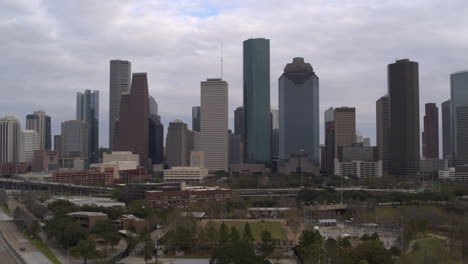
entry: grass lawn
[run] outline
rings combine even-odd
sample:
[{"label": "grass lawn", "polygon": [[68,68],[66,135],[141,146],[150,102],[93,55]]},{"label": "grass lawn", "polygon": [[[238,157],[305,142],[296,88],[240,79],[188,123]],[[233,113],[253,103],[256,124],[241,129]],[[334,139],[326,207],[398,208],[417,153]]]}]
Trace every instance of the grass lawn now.
[{"label": "grass lawn", "polygon": [[11,212],[9,208],[5,206],[2,206],[2,209],[5,214],[10,215]]},{"label": "grass lawn", "polygon": [[[460,255],[449,251],[445,241],[440,239],[434,238],[426,238],[418,241],[414,243],[412,251],[408,253],[402,255],[400,259],[400,263],[404,264],[417,263],[424,263],[425,255],[428,263],[453,264],[462,264]],[[456,252],[460,252],[458,249]]]},{"label": "grass lawn", "polygon": [[[268,230],[272,235],[273,239],[287,240],[287,236],[286,232],[279,221],[267,221],[263,222],[259,221],[257,222],[249,222],[250,227],[252,231],[253,236],[255,240],[260,240],[261,234],[264,230]],[[242,237],[246,222],[242,221],[229,221],[225,223],[230,230],[232,226],[236,227]],[[221,224],[221,222],[210,222],[206,225],[214,224],[216,229],[218,231]]]}]

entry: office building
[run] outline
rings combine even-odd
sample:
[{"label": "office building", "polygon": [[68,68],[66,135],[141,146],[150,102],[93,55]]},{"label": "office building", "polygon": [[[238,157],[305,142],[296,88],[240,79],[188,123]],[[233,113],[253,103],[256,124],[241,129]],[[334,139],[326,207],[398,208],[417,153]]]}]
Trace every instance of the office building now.
[{"label": "office building", "polygon": [[291,155],[303,151],[307,158],[319,165],[319,80],[311,65],[305,62],[303,58],[295,57],[292,62],[287,64],[282,75],[279,79],[279,157],[280,161],[289,159]]},{"label": "office building", "polygon": [[438,108],[435,103],[427,103],[425,106],[424,127],[424,131],[422,133],[422,146],[423,156],[427,159],[439,159],[439,121]]},{"label": "office building", "polygon": [[155,99],[151,96],[149,96],[149,113],[150,115],[154,115],[158,118],[160,118],[158,114],[158,104]]},{"label": "office building", "polygon": [[54,173],[51,181],[60,183],[82,185],[86,185],[105,186],[112,185],[114,181],[113,169],[106,169],[106,172],[94,171],[85,171],[63,172],[56,172]]},{"label": "office building", "polygon": [[241,135],[237,134],[234,134],[230,133],[229,136],[229,164],[241,164],[243,156],[242,155],[242,148]]},{"label": "office building", "polygon": [[204,152],[202,151],[192,151],[190,155],[190,167],[194,167],[205,168],[205,159]]},{"label": "office building", "polygon": [[40,149],[46,149],[51,150],[51,117],[47,116],[45,112],[41,110],[38,110],[26,116],[26,130],[34,130],[39,133],[40,141]]},{"label": "office building", "polygon": [[200,132],[200,117],[201,111],[200,106],[193,106],[192,109],[192,130],[195,131]]},{"label": "office building", "polygon": [[442,140],[443,150],[442,159],[446,159],[451,160],[452,151],[451,132],[451,104],[449,99],[441,104],[442,112]]},{"label": "office building", "polygon": [[120,105],[121,95],[129,92],[131,85],[131,64],[129,61],[119,60],[111,60],[110,63],[109,95],[109,147],[112,151],[113,147],[113,140],[115,129],[115,122],[119,119],[120,109]]},{"label": "office building", "polygon": [[194,183],[198,183],[203,182],[205,178],[209,176],[208,169],[206,168],[199,167],[195,167],[189,166],[191,167],[173,167],[169,169],[164,170],[164,175],[163,173],[164,181],[169,182],[179,182]]},{"label": "office building", "polygon": [[132,79],[131,91],[127,94],[122,94],[120,102],[120,110],[119,119],[115,123],[115,129],[113,147],[113,151],[130,151],[135,154],[138,154],[140,158],[140,164],[146,168],[148,168],[149,154],[148,156],[149,133],[149,102],[147,74],[145,73],[134,73]]},{"label": "office building", "polygon": [[356,109],[353,107],[339,107],[334,109],[334,123],[335,125],[334,129],[335,135],[334,140],[335,150],[334,148],[335,160],[338,156],[338,147],[352,146],[354,142],[355,144],[356,138]]},{"label": "office building", "polygon": [[382,160],[383,173],[386,174],[388,173],[389,156],[388,150],[389,151],[389,129],[390,122],[389,117],[390,119],[389,112],[389,99],[387,94],[378,99],[376,103],[376,135],[377,145],[379,153],[379,160]]},{"label": "office building", "polygon": [[35,172],[42,172],[55,171],[59,169],[59,157],[57,152],[56,151],[48,150],[36,150],[33,154],[32,171]]},{"label": "office building", "polygon": [[174,121],[169,123],[169,125],[166,140],[166,160],[169,166],[188,166],[187,160],[188,148],[187,142],[188,134],[187,124],[186,124],[179,120]]},{"label": "office building", "polygon": [[19,161],[19,152],[20,130],[20,124],[18,120],[14,117],[10,116],[5,117],[0,119],[0,163],[15,163]]},{"label": "office building", "polygon": [[367,178],[371,178],[382,177],[383,173],[382,172],[382,161],[373,162],[357,160],[344,162],[338,161],[335,160],[335,175],[343,177],[357,177],[363,179]]},{"label": "office building", "polygon": [[244,108],[242,107],[237,107],[235,111],[234,112],[234,134],[241,135],[241,140],[243,140],[244,134]]},{"label": "office building", "polygon": [[187,159],[187,163],[185,164],[190,164],[191,154],[194,151],[199,151],[200,149],[200,147],[201,133],[196,131],[188,130],[187,131],[187,153],[186,155]]},{"label": "office building", "polygon": [[204,152],[205,156],[205,166],[210,171],[228,171],[229,165],[229,158],[228,123],[228,83],[220,79],[209,79],[201,82],[201,118],[200,127],[201,131],[200,142],[200,150]]},{"label": "office building", "polygon": [[148,151],[149,159],[151,160],[151,164],[161,164],[164,160],[164,126],[161,122],[157,115],[153,114],[150,114],[149,119],[149,130]]},{"label": "office building", "polygon": [[363,145],[365,146],[369,146],[367,147],[371,146],[371,138],[367,137],[364,137],[363,140]]},{"label": "office building", "polygon": [[343,146],[338,148],[338,160],[343,162],[359,160],[361,161],[365,161],[374,162],[379,160],[378,153],[378,148],[376,147],[364,146],[363,143],[355,143],[351,146]]},{"label": "office building", "polygon": [[270,44],[268,39],[256,38],[258,39],[249,39],[243,42],[243,96],[244,118],[244,159],[246,163],[255,164],[270,164],[271,155],[270,144],[271,146],[270,131],[271,127],[270,120]]},{"label": "office building", "polygon": [[420,150],[420,130],[419,107],[419,87],[418,64],[419,63],[404,59],[388,65],[388,86],[390,125],[389,136],[389,174],[397,176],[416,176],[419,170]]},{"label": "office building", "polygon": [[86,121],[88,125],[88,155],[90,163],[97,162],[99,157],[98,153],[99,145],[99,91],[93,91],[87,90],[83,93],[76,93],[76,120]]},{"label": "office building", "polygon": [[451,84],[451,97],[450,101],[451,105],[451,125],[452,157],[454,168],[468,164],[468,122],[467,118],[468,104],[468,71],[462,71],[451,74],[450,78]]},{"label": "office building", "polygon": [[133,154],[132,152],[128,151],[114,151],[110,153],[103,153],[103,163],[109,163],[118,162],[116,163],[124,162],[128,162],[135,163],[136,165],[140,164],[140,158],[138,154]]},{"label": "office building", "polygon": [[62,168],[75,168],[75,160],[83,160],[85,168],[88,163],[88,125],[86,121],[74,120],[69,120],[71,121],[66,121],[61,124],[61,152]]},{"label": "office building", "polygon": [[19,149],[19,162],[28,163],[32,163],[34,156],[34,151],[39,150],[40,148],[40,138],[38,133],[34,130],[21,130],[20,132]]},{"label": "office building", "polygon": [[325,128],[325,157],[322,162],[324,163],[322,167],[326,170],[326,175],[334,175],[334,171],[335,143],[335,131],[334,110],[331,106],[330,108],[326,110],[324,114]]}]

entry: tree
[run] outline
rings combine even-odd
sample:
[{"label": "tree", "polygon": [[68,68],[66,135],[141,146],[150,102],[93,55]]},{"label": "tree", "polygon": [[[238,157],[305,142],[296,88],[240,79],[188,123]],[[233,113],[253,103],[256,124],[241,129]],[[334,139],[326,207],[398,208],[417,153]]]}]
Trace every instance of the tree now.
[{"label": "tree", "polygon": [[254,240],[253,236],[252,231],[248,222],[247,222],[244,227],[243,235],[242,239],[245,241],[250,242]]},{"label": "tree", "polygon": [[120,237],[117,232],[118,232],[117,228],[113,225],[112,221],[108,219],[104,220],[101,220],[97,221],[95,225],[90,231],[91,233],[96,235],[104,239],[108,245],[111,245],[111,248],[119,243],[120,239]]},{"label": "tree", "polygon": [[254,247],[248,242],[238,240],[240,241],[229,241],[219,245],[213,252],[210,263],[225,264],[241,263],[256,264],[264,264],[265,262],[264,257],[254,255]]},{"label": "tree", "polygon": [[0,190],[0,206],[7,207],[8,196],[5,190],[1,189],[3,190]]},{"label": "tree", "polygon": [[45,231],[48,238],[53,238],[61,244],[67,247],[67,248],[75,246],[80,240],[86,240],[88,237],[87,231],[77,223],[73,221],[70,217],[66,216],[58,216],[60,217],[55,217],[47,223],[45,227]]},{"label": "tree", "polygon": [[131,213],[137,217],[144,219],[145,219],[151,215],[152,214],[152,210],[147,201],[143,200],[136,200],[132,202],[131,202],[129,206],[129,209]]},{"label": "tree", "polygon": [[271,233],[267,230],[264,230],[261,235],[261,242],[260,246],[262,251],[265,255],[267,255],[273,252],[274,248],[273,241]]},{"label": "tree", "polygon": [[218,240],[219,242],[219,238],[218,233],[213,223],[209,222],[211,223],[208,223],[207,233],[207,237],[210,242],[211,246],[212,246],[217,243]]},{"label": "tree", "polygon": [[229,234],[227,225],[223,221],[221,225],[220,224],[219,235],[219,242],[222,243],[227,242],[229,239]]},{"label": "tree", "polygon": [[32,237],[36,238],[38,237],[38,233],[40,229],[40,225],[38,221],[36,220],[34,220],[31,225],[29,229],[29,233],[30,233]]},{"label": "tree", "polygon": [[86,264],[88,258],[92,258],[97,257],[96,245],[94,240],[88,238],[88,239],[79,241],[78,244],[70,249],[70,254],[74,257],[81,257],[84,259],[84,263]]},{"label": "tree", "polygon": [[308,245],[315,244],[321,244],[323,238],[322,237],[318,231],[310,230],[305,230],[302,234],[300,238],[299,246],[302,247],[307,247]]},{"label": "tree", "polygon": [[232,241],[236,241],[240,239],[240,235],[239,232],[235,226],[232,226],[231,229],[230,236],[230,240]]}]

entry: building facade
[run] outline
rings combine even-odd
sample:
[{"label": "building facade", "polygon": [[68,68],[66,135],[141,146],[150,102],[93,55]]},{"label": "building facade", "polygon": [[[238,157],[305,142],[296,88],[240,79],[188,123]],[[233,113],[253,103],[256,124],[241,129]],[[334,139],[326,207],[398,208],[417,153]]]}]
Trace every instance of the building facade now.
[{"label": "building facade", "polygon": [[319,162],[319,80],[311,65],[305,62],[303,58],[295,57],[291,63],[287,64],[282,75],[279,80],[279,160],[286,160],[290,158],[291,154],[295,154],[302,150],[308,157],[308,159],[313,160],[318,166]]},{"label": "building facade", "polygon": [[338,148],[341,147],[351,146],[355,143],[356,139],[356,109],[353,107],[339,107],[334,109],[334,125],[335,123],[334,132],[334,145],[335,149],[334,150],[335,160],[338,156]]},{"label": "building facade", "polygon": [[202,130],[200,130],[201,110],[200,106],[193,106],[192,109],[192,130],[195,131],[199,132]]},{"label": "building facade", "polygon": [[232,191],[228,189],[224,189],[211,187],[195,186],[188,186],[176,190],[168,191],[164,190],[160,191],[145,191],[145,200],[147,200],[152,208],[156,208],[160,209],[177,207],[182,208],[192,205],[203,206],[209,206],[212,204],[223,204],[232,199]]},{"label": "building facade", "polygon": [[34,155],[34,151],[39,150],[40,150],[40,138],[38,133],[34,130],[21,130],[20,132],[19,149],[19,161],[25,163],[29,163],[33,162]]},{"label": "building facade", "polygon": [[26,116],[26,130],[34,130],[39,133],[40,141],[40,149],[51,149],[51,120],[50,116],[47,116],[45,112],[41,110],[38,110]]},{"label": "building facade", "polygon": [[174,121],[169,123],[169,125],[166,140],[166,160],[169,166],[188,166],[187,160],[188,146],[187,142],[188,134],[187,124],[186,124],[179,120]]},{"label": "building facade", "polygon": [[442,112],[442,136],[443,154],[442,158],[445,159],[451,160],[452,151],[451,132],[451,104],[449,99],[441,104]]},{"label": "building facade", "polygon": [[450,78],[451,84],[451,113],[450,111],[451,119],[451,127],[452,155],[453,165],[456,167],[468,164],[468,148],[466,147],[468,142],[468,135],[466,132],[468,129],[468,123],[466,119],[466,113],[468,105],[468,71],[462,71],[451,74]]},{"label": "building facade", "polygon": [[438,108],[435,103],[427,103],[425,106],[424,127],[424,131],[422,133],[422,145],[423,157],[428,159],[432,158],[437,159],[439,158],[439,119]]},{"label": "building facade", "polygon": [[86,171],[64,172],[57,172],[53,174],[52,178],[52,182],[81,185],[86,185],[105,186],[112,185],[114,180],[114,175],[113,169],[106,169],[106,172],[94,171]]},{"label": "building facade", "polygon": [[241,140],[243,140],[244,134],[244,108],[242,107],[237,107],[235,111],[234,112],[234,134],[241,135]]},{"label": "building facade", "polygon": [[270,146],[271,142],[270,135],[271,126],[270,122],[270,44],[268,39],[256,38],[258,39],[249,39],[243,42],[243,96],[244,118],[244,162],[254,164],[270,164],[271,154]]},{"label": "building facade", "polygon": [[207,168],[197,167],[193,167],[189,166],[191,167],[173,167],[170,169],[164,170],[164,181],[169,182],[179,182],[194,183],[198,183],[203,182],[206,177],[208,177],[208,170]]},{"label": "building facade", "polygon": [[115,122],[119,119],[120,109],[120,105],[121,95],[130,91],[131,83],[131,64],[129,61],[121,60],[111,60],[110,63],[109,94],[109,147],[112,151],[113,147],[113,140],[115,129]]},{"label": "building facade", "polygon": [[14,163],[19,161],[19,152],[20,130],[20,124],[18,120],[14,117],[10,116],[5,117],[0,119],[0,163]]},{"label": "building facade", "polygon": [[90,163],[97,162],[99,157],[98,153],[99,145],[99,91],[96,90],[94,91],[87,90],[83,93],[76,93],[76,120],[86,121],[88,125],[88,155]]},{"label": "building facade", "polygon": [[382,160],[383,171],[384,175],[388,173],[389,153],[388,154],[389,148],[389,128],[390,122],[389,117],[390,119],[389,112],[389,99],[387,94],[378,99],[376,103],[376,136],[377,144],[379,155],[379,160]]},{"label": "building facade", "polygon": [[210,171],[228,171],[229,165],[229,158],[228,123],[228,83],[220,79],[207,79],[207,81],[201,81],[201,124],[200,149],[205,153],[205,166]]},{"label": "building facade", "polygon": [[419,107],[419,86],[418,63],[404,59],[388,65],[388,87],[390,123],[389,138],[389,174],[397,176],[416,176],[419,170],[420,150],[420,130]]},{"label": "building facade", "polygon": [[325,128],[325,155],[324,153],[325,159],[321,162],[325,163],[321,166],[325,169],[327,175],[334,175],[334,170],[335,144],[335,129],[334,114],[334,110],[331,106],[330,108],[326,110],[324,114]]},{"label": "building facade", "polygon": [[70,120],[71,121],[66,121],[61,124],[61,152],[62,156],[60,158],[62,161],[62,167],[67,168],[74,168],[74,160],[83,160],[85,164],[85,168],[88,163],[88,125],[86,121]]},{"label": "building facade", "polygon": [[121,95],[119,119],[115,123],[115,128],[113,150],[116,151],[130,151],[140,156],[140,164],[148,169],[149,163],[148,147],[149,141],[149,102],[147,74],[145,73],[134,73],[132,79],[131,89],[130,93]]},{"label": "building facade", "polygon": [[151,160],[151,164],[161,164],[164,160],[164,126],[161,122],[157,115],[153,114],[150,114],[149,119],[149,132],[148,151],[149,159]]}]

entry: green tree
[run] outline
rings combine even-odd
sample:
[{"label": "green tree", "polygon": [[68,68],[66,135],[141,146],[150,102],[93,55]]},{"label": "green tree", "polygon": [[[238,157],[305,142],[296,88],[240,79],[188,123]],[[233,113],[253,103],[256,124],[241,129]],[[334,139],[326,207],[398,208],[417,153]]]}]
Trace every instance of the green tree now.
[{"label": "green tree", "polygon": [[129,211],[134,215],[137,217],[144,219],[148,218],[152,213],[153,211],[149,205],[149,204],[147,201],[143,200],[136,200],[132,202],[131,202],[129,206]]},{"label": "green tree", "polygon": [[230,240],[232,241],[236,241],[240,239],[240,235],[239,232],[235,226],[232,226],[231,229],[230,236]]},{"label": "green tree", "polygon": [[90,231],[91,233],[96,235],[104,239],[108,245],[110,245],[113,250],[113,246],[114,246],[118,244],[120,240],[120,236],[118,235],[118,231],[114,224],[113,224],[111,220],[107,219],[105,220],[101,220],[97,221],[95,225]]},{"label": "green tree", "polygon": [[211,242],[210,245],[213,246],[219,241],[219,236],[217,231],[213,223],[208,223],[207,234],[208,240]]},{"label": "green tree", "polygon": [[214,250],[211,258],[210,263],[225,264],[239,264],[243,263],[250,264],[262,264],[266,263],[264,257],[254,255],[254,247],[248,242],[239,240],[240,241],[229,241],[221,244]]},{"label": "green tree", "polygon": [[38,221],[36,220],[34,220],[31,225],[29,229],[29,233],[30,233],[32,237],[36,238],[38,237],[38,233],[40,229],[40,225]]},{"label": "green tree", "polygon": [[229,233],[227,225],[223,221],[221,225],[220,224],[219,233],[219,242],[222,243],[223,243],[229,240]]},{"label": "green tree", "polygon": [[302,247],[307,247],[308,245],[315,244],[321,244],[323,238],[318,231],[310,230],[304,230],[300,238],[299,246]]},{"label": "green tree", "polygon": [[267,231],[269,230],[264,230],[261,234],[261,242],[260,247],[262,251],[265,255],[267,255],[273,252],[274,248],[273,242],[274,242],[272,238],[271,232]]},{"label": "green tree", "polygon": [[249,223],[247,222],[244,227],[243,235],[242,239],[245,241],[250,242],[254,240],[251,228]]},{"label": "green tree", "polygon": [[179,226],[172,230],[169,234],[169,243],[179,249],[187,249],[192,247],[195,236],[195,233],[181,226]]},{"label": "green tree", "polygon": [[71,248],[70,250],[70,254],[74,257],[80,257],[84,259],[84,263],[86,264],[88,259],[92,258],[97,257],[96,245],[94,240],[90,239],[85,239],[87,240],[80,240],[77,245]]},{"label": "green tree", "polygon": [[67,247],[67,248],[75,246],[80,240],[86,240],[88,236],[87,231],[77,223],[73,221],[70,217],[66,216],[55,217],[49,221],[45,227],[45,231],[48,238],[53,238],[61,244]]},{"label": "green tree", "polygon": [[7,207],[8,196],[5,190],[1,189],[3,190],[0,190],[0,206]]}]

